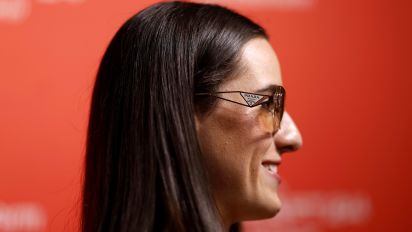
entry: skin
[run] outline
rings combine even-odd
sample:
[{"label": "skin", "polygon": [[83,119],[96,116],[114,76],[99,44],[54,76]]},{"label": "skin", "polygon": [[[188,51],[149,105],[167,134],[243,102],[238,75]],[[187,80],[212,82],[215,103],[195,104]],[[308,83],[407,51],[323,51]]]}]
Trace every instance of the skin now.
[{"label": "skin", "polygon": [[[212,191],[223,223],[227,230],[232,224],[245,220],[253,220],[274,217],[281,207],[281,202],[278,196],[279,180],[269,173],[267,169],[262,165],[263,161],[269,160],[277,165],[281,164],[281,157],[283,153],[297,150],[302,144],[302,138],[295,124],[289,114],[285,111],[281,124],[281,129],[276,132],[268,121],[268,110],[262,106],[251,108],[218,99],[216,106],[209,112],[203,115],[196,115],[196,124],[199,141],[205,160]],[[244,44],[239,63],[241,72],[233,78],[229,78],[219,87],[218,91],[243,91],[271,95],[270,90],[258,91],[272,85],[282,85],[279,63],[276,54],[267,40],[262,38],[255,38]],[[242,103],[242,98],[237,94],[228,94],[223,96]]]}]

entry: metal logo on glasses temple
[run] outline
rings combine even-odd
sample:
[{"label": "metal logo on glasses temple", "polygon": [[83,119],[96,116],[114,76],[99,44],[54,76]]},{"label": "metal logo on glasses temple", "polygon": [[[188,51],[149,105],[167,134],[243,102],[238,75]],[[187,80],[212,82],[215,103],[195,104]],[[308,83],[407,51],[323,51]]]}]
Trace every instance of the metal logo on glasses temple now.
[{"label": "metal logo on glasses temple", "polygon": [[254,105],[264,98],[264,96],[256,95],[255,94],[240,92],[241,96],[242,96],[249,106],[253,106]]}]

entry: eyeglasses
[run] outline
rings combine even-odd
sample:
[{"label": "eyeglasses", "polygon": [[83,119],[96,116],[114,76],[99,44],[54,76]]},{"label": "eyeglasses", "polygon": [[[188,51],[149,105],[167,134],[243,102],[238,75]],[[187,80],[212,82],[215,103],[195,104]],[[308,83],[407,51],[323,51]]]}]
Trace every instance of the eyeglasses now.
[{"label": "eyeglasses", "polygon": [[[272,116],[271,119],[273,123],[268,123],[268,117],[263,117],[265,125],[272,124],[273,128],[275,132],[280,129],[280,123],[282,119],[284,111],[285,89],[281,86],[274,86],[272,90],[274,94],[270,95],[264,95],[260,94],[241,91],[226,91],[222,92],[200,93],[196,93],[195,96],[210,96],[230,102],[251,108],[261,105],[271,112]],[[240,94],[244,102],[240,102],[226,98],[221,96],[221,94],[232,94],[234,93]]]}]

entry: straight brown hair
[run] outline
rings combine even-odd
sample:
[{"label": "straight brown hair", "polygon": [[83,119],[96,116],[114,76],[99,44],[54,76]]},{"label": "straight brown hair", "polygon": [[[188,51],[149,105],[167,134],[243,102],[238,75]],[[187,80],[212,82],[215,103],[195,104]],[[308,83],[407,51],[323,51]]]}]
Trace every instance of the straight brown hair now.
[{"label": "straight brown hair", "polygon": [[195,98],[195,92],[213,92],[236,69],[237,59],[243,45],[254,37],[268,37],[262,28],[248,19],[226,8],[216,5],[181,2],[165,2],[153,5],[143,10],[132,17],[119,29],[110,43],[101,61],[93,91],[87,137],[83,194],[81,230],[85,232],[106,231],[222,231],[223,227],[210,190],[195,129],[194,114],[205,112],[213,106],[213,98]]}]

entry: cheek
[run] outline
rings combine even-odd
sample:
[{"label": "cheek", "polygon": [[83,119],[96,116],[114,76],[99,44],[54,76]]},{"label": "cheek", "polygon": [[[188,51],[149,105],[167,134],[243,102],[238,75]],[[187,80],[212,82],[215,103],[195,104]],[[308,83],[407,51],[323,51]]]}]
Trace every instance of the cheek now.
[{"label": "cheek", "polygon": [[257,119],[259,126],[260,130],[261,128],[261,133],[267,134],[271,134],[273,132],[274,128],[273,116],[271,112],[267,110],[260,110],[258,114]]},{"label": "cheek", "polygon": [[199,135],[202,149],[205,156],[207,167],[212,184],[215,191],[219,192],[219,195],[235,196],[229,192],[238,193],[252,191],[257,183],[261,159],[270,145],[270,140],[266,139],[270,130],[270,123],[266,114],[256,114],[255,110],[250,113],[240,114],[215,114],[215,117],[211,118],[209,122],[205,124]]},{"label": "cheek", "polygon": [[[250,158],[245,154],[250,147],[251,142],[249,137],[251,126],[251,118],[245,118],[243,114],[242,117],[236,117],[237,115],[220,115],[218,114],[213,117],[208,119],[208,120],[203,126],[199,134],[201,147],[208,165],[208,171],[226,178],[218,178],[222,180],[229,178],[232,176],[238,176],[243,164],[247,163]],[[234,173],[238,173],[238,175],[231,175]]]}]

